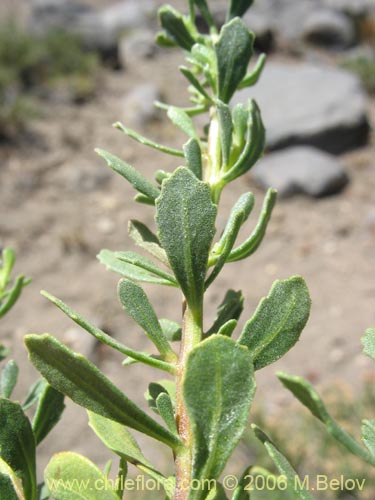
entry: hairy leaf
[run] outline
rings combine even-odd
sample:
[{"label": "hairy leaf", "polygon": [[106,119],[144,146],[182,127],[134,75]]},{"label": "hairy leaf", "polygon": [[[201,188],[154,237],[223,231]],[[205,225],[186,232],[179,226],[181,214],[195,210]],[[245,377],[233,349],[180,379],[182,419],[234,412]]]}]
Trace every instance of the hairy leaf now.
[{"label": "hairy leaf", "polygon": [[253,52],[253,45],[254,35],[250,33],[243,21],[236,17],[222,27],[218,41],[215,44],[215,51],[217,60],[218,80],[218,98],[227,105],[246,73],[249,62]]},{"label": "hairy leaf", "polygon": [[182,332],[182,328],[180,324],[170,320],[166,319],[160,319],[159,322],[161,326],[163,332],[166,338],[170,341],[177,341],[181,340]]},{"label": "hairy leaf", "polygon": [[71,398],[74,402],[87,409],[144,433],[172,447],[178,446],[179,439],[147,415],[130,400],[113,384],[90,362],[81,355],[74,352],[48,334],[42,335],[29,335],[25,336],[25,342],[30,354],[30,359],[34,365],[55,389]]},{"label": "hairy leaf", "polygon": [[174,43],[178,45],[184,49],[189,51],[195,42],[193,37],[186,24],[184,17],[176,10],[172,7],[167,5],[160,8],[158,12],[159,16],[160,23],[163,28],[166,32],[168,36]]},{"label": "hairy leaf", "polygon": [[85,457],[77,453],[71,452],[63,452],[54,455],[48,464],[44,472],[45,481],[48,485],[52,496],[54,500],[119,500],[116,492],[109,487],[106,487],[106,477],[95,464]]},{"label": "hairy leaf", "polygon": [[247,347],[252,355],[255,369],[257,370],[274,362],[284,355],[298,340],[309,316],[311,300],[304,280],[299,275],[286,280],[278,280],[274,283],[268,296],[262,299],[253,317],[246,323],[238,342]]},{"label": "hairy leaf", "polygon": [[210,102],[212,102],[212,99],[205,89],[194,74],[190,69],[184,66],[180,66],[180,68],[179,68],[181,72],[193,86],[198,92]]},{"label": "hairy leaf", "polygon": [[36,476],[35,449],[35,440],[30,423],[19,404],[8,399],[2,398],[0,400],[0,456],[22,481],[23,493],[27,500],[36,500],[37,491]]},{"label": "hairy leaf", "polygon": [[105,265],[109,270],[113,271],[130,280],[157,284],[169,286],[177,286],[177,282],[173,276],[159,268],[150,260],[143,256],[134,252],[115,252],[105,249],[100,251],[97,257],[101,263]]},{"label": "hairy leaf", "polygon": [[366,330],[365,334],[362,338],[362,342],[364,350],[363,353],[370,357],[375,361],[375,328],[370,328]]},{"label": "hairy leaf", "polygon": [[222,158],[222,165],[225,170],[228,165],[231,151],[233,126],[231,112],[229,106],[218,100],[217,103],[217,107],[220,129],[220,138]]},{"label": "hairy leaf", "polygon": [[192,120],[186,112],[180,108],[169,105],[167,115],[171,121],[187,135],[198,140],[198,135]]},{"label": "hairy leaf", "polygon": [[168,260],[164,250],[161,248],[160,243],[156,235],[145,225],[143,223],[136,220],[132,220],[129,222],[128,231],[129,235],[137,245],[146,250],[155,257],[163,263],[168,264]]},{"label": "hairy leaf", "polygon": [[169,429],[176,434],[178,433],[176,425],[173,407],[170,397],[168,393],[163,392],[158,395],[156,399],[156,405],[159,414],[162,418],[166,424]]},{"label": "hairy leaf", "polygon": [[227,183],[244,174],[251,169],[262,155],[264,150],[265,142],[265,129],[262,120],[259,107],[253,99],[249,105],[247,121],[247,129],[245,142],[245,146],[236,162],[223,176],[223,180]]},{"label": "hairy leaf", "polygon": [[171,266],[190,307],[194,309],[200,309],[202,302],[209,250],[215,231],[216,207],[212,204],[210,189],[208,185],[198,180],[191,171],[184,167],[179,167],[168,180],[163,183],[162,192],[156,203],[156,220],[159,231],[159,238],[167,254]]},{"label": "hairy leaf", "polygon": [[130,463],[136,466],[140,465],[148,469],[155,469],[152,465],[144,456],[137,442],[130,432],[122,425],[114,421],[92,412],[88,410],[89,420],[89,424],[95,433],[107,448]]},{"label": "hairy leaf", "polygon": [[253,3],[253,0],[231,0],[230,5],[227,16],[228,21],[229,20],[238,16],[239,17],[243,16]]},{"label": "hairy leaf", "polygon": [[267,192],[259,219],[258,223],[248,239],[239,246],[232,250],[227,260],[228,262],[232,262],[246,258],[254,253],[260,245],[265,235],[269,221],[271,217],[272,211],[276,201],[277,191],[271,188]]},{"label": "hairy leaf", "polygon": [[224,299],[219,306],[217,312],[217,316],[211,328],[207,331],[205,335],[208,336],[219,332],[220,328],[230,320],[238,320],[243,310],[243,306],[244,298],[241,291],[228,290],[225,295]]},{"label": "hairy leaf", "polygon": [[250,500],[250,496],[249,489],[247,488],[249,484],[249,476],[251,468],[251,466],[246,468],[242,475],[238,484],[233,493],[231,500]]},{"label": "hairy leaf", "polygon": [[77,324],[83,328],[98,340],[123,354],[128,356],[135,360],[168,372],[174,372],[174,366],[162,360],[156,358],[147,354],[142,353],[129,348],[101,330],[93,325],[80,315],[68,307],[64,302],[48,293],[42,290],[42,295],[44,296],[53,303]]},{"label": "hairy leaf", "polygon": [[16,473],[12,469],[0,456],[0,500],[29,500],[24,497],[21,480],[17,477]]},{"label": "hairy leaf", "polygon": [[266,56],[265,54],[261,54],[258,59],[256,64],[252,71],[246,75],[239,85],[239,89],[255,85],[258,81],[262,73],[266,60]]},{"label": "hairy leaf", "polygon": [[151,183],[141,174],[133,167],[128,164],[114,155],[105,151],[101,149],[97,148],[95,151],[107,162],[108,166],[125,178],[135,189],[150,199],[155,200],[159,196],[160,192],[158,188]]},{"label": "hairy leaf", "polygon": [[[193,349],[187,359],[185,378],[183,382],[183,396],[191,423],[193,435],[193,478],[217,478],[220,474],[242,435],[246,425],[248,414],[255,390],[255,382],[251,356],[248,351],[230,339],[220,335],[213,335]],[[197,498],[193,495],[190,499],[201,498],[198,493]]]},{"label": "hairy leaf", "polygon": [[14,360],[9,360],[1,372],[0,387],[0,396],[6,398],[10,398],[14,388],[17,382],[19,370],[18,366]]},{"label": "hairy leaf", "polygon": [[170,148],[166,146],[161,145],[147,138],[123,125],[121,122],[115,122],[114,127],[126,134],[129,137],[135,140],[143,145],[147,146],[164,153],[169,154],[173,156],[182,157],[184,156],[183,151]]},{"label": "hairy leaf", "polygon": [[290,390],[299,401],[310,410],[313,415],[325,424],[327,431],[348,450],[353,454],[361,458],[375,467],[375,457],[362,446],[357,443],[355,439],[338,425],[328,412],[322,400],[316,390],[305,380],[301,377],[293,376],[282,372],[278,372],[277,376],[286,388]]},{"label": "hairy leaf", "polygon": [[283,454],[279,450],[276,446],[260,428],[253,424],[252,427],[256,436],[264,445],[268,453],[275,464],[279,472],[287,478],[288,489],[293,493],[295,498],[299,498],[303,500],[314,500],[314,497],[311,496],[302,485],[302,480],[296,481],[298,477],[297,473]]},{"label": "hairy leaf", "polygon": [[186,160],[187,166],[195,175],[200,181],[202,178],[202,154],[201,149],[199,143],[196,138],[191,138],[183,147]]},{"label": "hairy leaf", "polygon": [[362,440],[372,455],[375,457],[375,419],[370,419],[372,420],[363,420],[362,423]]},{"label": "hairy leaf", "polygon": [[42,393],[39,398],[37,409],[32,424],[33,431],[35,436],[36,444],[39,444],[49,433],[58,422],[65,408],[64,399],[64,395],[56,390],[48,384],[46,384]]},{"label": "hairy leaf", "polygon": [[160,352],[166,359],[171,361],[176,360],[176,356],[162,330],[156,314],[143,289],[131,281],[125,280],[120,280],[118,287],[118,293],[120,301],[125,310],[144,331]]}]

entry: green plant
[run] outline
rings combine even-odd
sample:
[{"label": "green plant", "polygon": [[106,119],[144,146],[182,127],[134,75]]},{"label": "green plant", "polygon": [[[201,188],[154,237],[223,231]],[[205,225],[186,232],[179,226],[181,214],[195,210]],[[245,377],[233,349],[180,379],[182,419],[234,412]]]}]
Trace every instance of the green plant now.
[{"label": "green plant", "polygon": [[374,94],[375,92],[375,63],[373,58],[365,56],[356,56],[358,57],[347,58],[342,61],[341,66],[346,69],[354,73],[361,79],[364,86],[369,93]]},{"label": "green plant", "polygon": [[[159,103],[171,121],[187,135],[187,141],[181,150],[159,145],[118,123],[116,127],[130,137],[148,146],[176,157],[185,163],[172,173],[156,171],[156,185],[120,158],[101,150],[97,150],[111,168],[131,183],[138,192],[136,201],[155,207],[156,235],[140,221],[130,221],[129,232],[136,244],[151,254],[158,263],[135,252],[102,250],[98,260],[123,277],[118,286],[118,295],[125,312],[142,328],[159,353],[147,354],[129,348],[90,323],[59,299],[46,292],[42,294],[95,338],[126,356],[124,374],[133,362],[140,362],[165,372],[170,378],[150,383],[147,398],[149,405],[164,421],[164,426],[139,408],[87,359],[71,350],[49,334],[26,336],[25,341],[32,362],[51,386],[87,410],[91,427],[104,444],[119,458],[119,467],[112,482],[109,467],[103,472],[84,456],[70,452],[56,454],[47,465],[44,476],[48,493],[42,494],[57,500],[81,498],[107,500],[123,499],[126,489],[127,464],[132,464],[163,486],[167,500],[223,500],[227,498],[220,476],[245,430],[256,386],[254,373],[283,356],[297,341],[309,315],[310,299],[303,278],[296,276],[274,283],[268,296],[262,299],[252,318],[248,320],[236,341],[233,337],[245,298],[240,293],[229,289],[218,309],[216,321],[206,331],[203,327],[204,296],[225,265],[252,256],[263,240],[277,194],[272,188],[267,193],[259,220],[250,236],[242,244],[235,244],[241,227],[246,223],[255,202],[252,193],[244,193],[231,209],[224,232],[215,241],[215,224],[220,196],[225,186],[249,171],[264,151],[265,133],[258,106],[254,101],[231,108],[229,104],[236,89],[256,84],[265,63],[262,55],[249,73],[248,66],[253,53],[254,38],[240,18],[251,5],[252,0],[230,1],[226,25],[218,31],[206,0],[190,0],[187,17],[169,6],[160,8],[159,16],[163,31],[158,37],[159,44],[180,46],[185,51],[187,64],[179,69],[188,81],[192,107],[184,108]],[[260,428],[255,426],[254,433],[264,444],[279,472],[277,476],[258,466],[248,466],[234,489],[232,500],[247,500],[253,476],[271,477],[281,489],[288,489],[296,498],[311,499],[311,495],[296,479],[297,475],[290,463]],[[314,391],[301,380],[283,374],[279,377],[347,447],[374,466],[375,460],[371,449],[374,438],[372,422],[365,423],[364,441],[371,446],[368,452],[336,426]],[[173,287],[184,296],[182,325],[159,319],[141,286],[142,282]],[[15,484],[19,476],[23,480],[13,498],[29,500],[45,498],[37,493],[35,477],[35,447],[30,438],[15,469],[6,459],[2,474]],[[129,428],[159,441],[172,450],[175,467],[175,477],[165,477],[142,453]],[[208,35],[199,33],[194,22],[197,6],[211,30]],[[201,133],[196,128],[194,116],[209,112],[209,124]],[[179,353],[173,348],[173,342],[180,342]],[[9,427],[7,437],[12,442]]]},{"label": "green plant", "polygon": [[98,58],[96,54],[85,51],[78,37],[59,31],[51,31],[41,38],[32,37],[23,31],[15,21],[10,21],[0,26],[0,135],[7,137],[13,135],[23,128],[37,113],[37,107],[36,96],[43,97],[58,86],[66,88],[73,101],[82,102],[93,96],[95,91],[98,69]]}]

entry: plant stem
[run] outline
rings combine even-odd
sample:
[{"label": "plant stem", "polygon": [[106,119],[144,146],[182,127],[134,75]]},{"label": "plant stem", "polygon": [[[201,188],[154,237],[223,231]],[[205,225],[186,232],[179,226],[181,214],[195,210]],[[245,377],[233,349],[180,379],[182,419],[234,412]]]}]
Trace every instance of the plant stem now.
[{"label": "plant stem", "polygon": [[176,377],[176,423],[179,435],[185,446],[176,450],[176,458],[175,462],[176,476],[176,487],[173,500],[185,500],[188,498],[192,475],[192,435],[191,428],[186,408],[184,404],[182,389],[186,366],[187,357],[191,350],[201,341],[202,335],[202,321],[203,315],[201,306],[198,313],[191,310],[184,301],[183,308],[183,321],[181,345],[178,365]]}]

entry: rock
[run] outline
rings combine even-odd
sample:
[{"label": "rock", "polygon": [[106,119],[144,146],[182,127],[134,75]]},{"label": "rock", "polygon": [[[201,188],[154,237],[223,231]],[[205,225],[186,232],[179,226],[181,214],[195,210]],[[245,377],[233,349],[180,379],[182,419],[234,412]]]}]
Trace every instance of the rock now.
[{"label": "rock", "polygon": [[354,18],[362,17],[366,15],[370,12],[371,8],[374,9],[373,0],[324,0],[324,5],[329,8],[342,12]]},{"label": "rock", "polygon": [[161,115],[160,110],[153,105],[155,101],[161,100],[161,94],[159,89],[154,83],[146,83],[138,86],[128,93],[124,99],[122,107],[124,112],[122,114],[124,123],[141,128],[145,127],[151,121],[159,119]]},{"label": "rock", "polygon": [[309,64],[291,64],[268,62],[257,86],[241,90],[234,98],[233,102],[245,102],[254,97],[260,106],[267,131],[267,145],[269,149],[276,149],[293,145],[308,144],[335,154],[343,152],[365,144],[368,138],[369,126],[366,113],[366,96],[359,79],[354,75],[344,70]]},{"label": "rock", "polygon": [[254,13],[250,10],[244,15],[244,21],[252,32],[255,34],[255,40],[254,45],[255,49],[259,51],[268,53],[273,49],[275,40],[274,32],[275,32],[273,23],[265,16],[259,13]]},{"label": "rock", "polygon": [[283,151],[270,154],[260,161],[251,171],[253,180],[263,188],[273,187],[278,190],[279,196],[284,197],[288,197],[297,194],[303,193],[313,197],[321,197],[339,192],[348,183],[348,177],[340,162],[335,157],[310,147],[293,147]]},{"label": "rock", "polygon": [[345,14],[333,10],[325,9],[320,9],[312,13],[307,17],[303,27],[303,38],[310,43],[321,46],[341,49],[349,47],[355,44],[357,37],[356,29],[352,20]]},{"label": "rock", "polygon": [[54,29],[61,29],[70,31],[71,27],[75,25],[78,18],[92,12],[92,9],[88,5],[82,4],[72,0],[32,0],[31,5],[31,9],[29,23],[29,30],[33,35],[42,36]]},{"label": "rock", "polygon": [[118,44],[119,54],[119,59],[121,67],[125,68],[128,65],[136,64],[141,60],[151,59],[157,52],[158,47],[156,45],[153,32],[148,30],[139,30],[128,35],[122,36]]},{"label": "rock", "polygon": [[154,19],[156,10],[153,0],[139,0],[135,3],[131,0],[121,1],[100,10],[95,10],[85,5],[77,3],[72,0],[33,0],[30,22],[30,31],[41,36],[53,28],[60,29],[76,34],[81,38],[85,46],[91,50],[97,50],[107,57],[117,59],[117,46],[119,38],[124,32],[148,26]]}]

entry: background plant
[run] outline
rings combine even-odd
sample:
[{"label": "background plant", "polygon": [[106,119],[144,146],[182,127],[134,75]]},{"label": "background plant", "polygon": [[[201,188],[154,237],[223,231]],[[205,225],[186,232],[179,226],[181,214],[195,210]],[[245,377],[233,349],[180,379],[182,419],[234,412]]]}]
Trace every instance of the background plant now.
[{"label": "background plant", "polygon": [[[190,13],[186,17],[168,6],[160,9],[160,20],[164,31],[159,37],[159,43],[180,45],[187,52],[187,65],[180,69],[190,84],[192,106],[184,109],[159,103],[173,123],[186,133],[188,139],[181,151],[155,143],[120,124],[115,125],[127,135],[149,146],[179,158],[185,165],[171,174],[161,171],[156,172],[157,184],[151,183],[132,167],[118,158],[102,150],[98,151],[112,168],[128,180],[138,192],[136,200],[156,207],[157,235],[138,221],[131,221],[130,234],[138,245],[147,250],[160,264],[133,252],[101,252],[99,260],[124,277],[119,284],[119,298],[125,310],[142,328],[160,353],[151,355],[132,350],[92,325],[60,300],[47,293],[43,294],[93,336],[134,360],[161,369],[174,377],[176,385],[162,381],[150,383],[148,398],[150,405],[164,420],[165,425],[161,425],[133,403],[108,380],[94,365],[47,334],[42,336],[31,335],[26,338],[31,360],[51,385],[88,410],[90,425],[105,444],[120,457],[118,479],[125,478],[127,462],[164,484],[167,498],[198,500],[227,498],[219,481],[213,488],[191,489],[184,486],[193,480],[218,479],[245,428],[255,389],[254,372],[278,359],[295,344],[308,318],[310,301],[305,283],[299,276],[276,282],[239,335],[232,338],[244,301],[241,292],[228,291],[218,309],[217,319],[207,331],[203,331],[204,291],[212,284],[225,264],[248,257],[258,248],[264,236],[277,193],[268,191],[260,218],[254,230],[242,244],[236,244],[236,240],[253,207],[254,199],[252,193],[245,193],[233,207],[222,235],[214,241],[217,206],[225,186],[248,171],[263,153],[265,132],[256,102],[230,108],[229,103],[236,89],[256,83],[265,61],[262,56],[249,73],[247,69],[253,50],[253,37],[240,19],[252,1],[232,2],[228,10],[227,22],[219,33],[205,0],[189,3]],[[109,475],[108,467],[103,473],[84,456],[68,452],[54,456],[44,472],[53,498],[66,498],[65,484],[59,480],[88,479],[93,484]],[[179,288],[184,296],[182,325],[158,319],[139,282],[146,282]],[[176,468],[176,484],[161,474],[142,454],[127,428],[135,429],[162,442],[172,449]],[[295,472],[284,456],[259,428],[255,426],[254,433],[265,445],[289,488],[293,489]],[[283,375],[283,380],[298,394],[306,390],[309,397],[303,398],[324,421],[337,431],[308,386],[302,381]],[[83,495],[87,498],[123,498],[124,491],[119,480],[116,490],[69,491],[70,497]],[[210,29],[209,35],[200,34],[195,27],[195,7],[198,6]],[[27,478],[33,477],[33,471],[21,469],[24,475],[21,497],[36,498],[36,485],[26,491]],[[192,117],[209,111],[210,123],[202,132],[197,130]],[[368,461],[373,462],[371,455],[345,435],[346,443]],[[232,499],[249,498],[244,488],[245,477],[234,493]],[[262,469],[250,467],[244,473],[268,473]],[[298,490],[295,495],[311,499],[310,493]],[[171,345],[180,339],[179,355]]]},{"label": "background plant", "polygon": [[89,53],[82,48],[82,43],[78,37],[61,31],[52,31],[39,38],[28,35],[15,21],[10,20],[0,26],[0,136],[7,137],[12,136],[20,130],[34,117],[40,112],[40,103],[36,100],[46,96],[57,87],[65,87],[74,102],[81,102],[91,97],[95,91],[98,68],[98,56],[94,53]]}]

